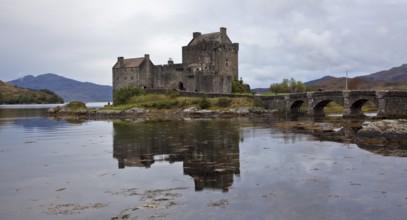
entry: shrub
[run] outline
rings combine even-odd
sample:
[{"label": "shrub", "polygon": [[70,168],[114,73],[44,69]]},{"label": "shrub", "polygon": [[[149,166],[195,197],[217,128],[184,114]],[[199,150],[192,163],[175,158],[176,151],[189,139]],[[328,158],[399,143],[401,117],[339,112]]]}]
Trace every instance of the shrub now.
[{"label": "shrub", "polygon": [[173,101],[169,100],[170,101],[158,101],[153,103],[145,104],[142,105],[143,107],[148,108],[165,109],[171,109],[173,107],[178,105],[178,101],[177,100]]},{"label": "shrub", "polygon": [[180,96],[180,92],[176,90],[172,90],[168,92],[167,91],[167,95],[171,98],[176,98]]},{"label": "shrub", "polygon": [[82,110],[86,110],[87,108],[85,103],[78,101],[73,101],[71,102],[70,102],[64,106],[64,107],[69,109],[73,111]]},{"label": "shrub", "polygon": [[131,86],[127,87],[121,88],[114,92],[113,103],[115,105],[119,105],[126,104],[129,99],[134,96],[138,96],[144,94],[144,91],[139,87],[133,86]]},{"label": "shrub", "polygon": [[216,104],[219,107],[229,107],[231,104],[232,100],[230,98],[224,97],[220,97],[222,98],[219,98]]},{"label": "shrub", "polygon": [[244,83],[243,80],[235,80],[233,81],[232,82],[232,93],[249,93],[250,91],[250,87],[249,85]]},{"label": "shrub", "polygon": [[266,108],[265,104],[264,103],[260,98],[256,97],[253,99],[253,105],[256,107]]},{"label": "shrub", "polygon": [[199,105],[198,103],[200,109],[207,109],[211,107],[211,104],[209,100],[205,97],[204,97],[199,101]]}]

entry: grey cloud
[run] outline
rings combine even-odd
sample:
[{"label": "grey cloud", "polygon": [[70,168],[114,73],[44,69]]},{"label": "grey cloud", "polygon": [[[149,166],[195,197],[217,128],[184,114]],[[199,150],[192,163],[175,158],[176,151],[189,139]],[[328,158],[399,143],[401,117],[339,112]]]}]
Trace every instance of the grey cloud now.
[{"label": "grey cloud", "polygon": [[181,62],[181,47],[189,42],[194,31],[207,32],[218,31],[218,27],[225,26],[232,41],[240,43],[240,76],[253,87],[267,87],[271,83],[292,77],[304,81],[315,79],[328,74],[342,76],[347,69],[353,74],[366,74],[406,63],[407,52],[405,40],[407,21],[405,17],[407,2],[403,0],[382,1],[376,0],[367,1],[315,0],[256,0],[252,1],[236,0],[219,1],[215,0],[197,1],[175,0],[171,1],[159,0],[155,1],[143,0],[137,1],[125,0],[121,1],[101,0],[81,1],[77,0],[65,1],[42,0],[34,1],[25,0],[9,1],[0,0],[0,27],[2,31],[2,41],[0,41],[0,80],[10,80],[26,74],[38,74],[53,72],[71,78],[103,84],[111,84],[111,68],[117,56],[136,57],[149,53],[154,63],[158,64],[165,63],[170,56],[177,62]]}]

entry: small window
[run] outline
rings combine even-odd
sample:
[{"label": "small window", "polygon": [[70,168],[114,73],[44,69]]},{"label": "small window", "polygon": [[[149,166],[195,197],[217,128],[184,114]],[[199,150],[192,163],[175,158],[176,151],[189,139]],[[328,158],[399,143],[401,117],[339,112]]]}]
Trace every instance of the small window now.
[{"label": "small window", "polygon": [[226,59],[226,63],[225,61],[226,67],[228,67],[229,63],[229,59]]}]

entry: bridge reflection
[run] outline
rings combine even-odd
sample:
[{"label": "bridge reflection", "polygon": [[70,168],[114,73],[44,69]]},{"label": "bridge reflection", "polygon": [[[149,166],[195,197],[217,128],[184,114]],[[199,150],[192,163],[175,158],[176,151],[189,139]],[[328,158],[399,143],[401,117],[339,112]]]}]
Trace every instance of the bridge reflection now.
[{"label": "bridge reflection", "polygon": [[234,122],[212,120],[210,121],[184,121],[152,122],[141,122],[137,123],[127,122],[114,122],[114,142],[113,157],[118,160],[118,166],[121,170],[126,167],[143,167],[148,168],[157,161],[164,161],[170,163],[179,162],[183,162],[183,168],[184,174],[193,177],[195,184],[195,189],[199,191],[206,188],[219,189],[226,192],[233,183],[234,176],[240,174],[239,150],[239,143],[240,139],[239,128]]}]

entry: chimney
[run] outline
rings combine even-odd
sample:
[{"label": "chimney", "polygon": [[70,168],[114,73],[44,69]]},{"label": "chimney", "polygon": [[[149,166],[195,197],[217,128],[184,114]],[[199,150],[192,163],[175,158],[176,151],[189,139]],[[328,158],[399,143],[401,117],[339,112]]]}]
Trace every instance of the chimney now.
[{"label": "chimney", "polygon": [[168,65],[173,65],[174,63],[175,62],[171,59],[173,58],[169,58],[168,63]]},{"label": "chimney", "polygon": [[193,32],[193,38],[199,37],[201,34],[201,32]]},{"label": "chimney", "polygon": [[117,61],[118,61],[120,65],[123,65],[124,61],[124,57],[118,57]]},{"label": "chimney", "polygon": [[226,30],[228,30],[224,27],[221,27],[220,30],[220,34],[221,32],[222,36],[226,36]]},{"label": "chimney", "polygon": [[145,60],[149,60],[150,59],[149,54],[145,54],[144,56]]}]

